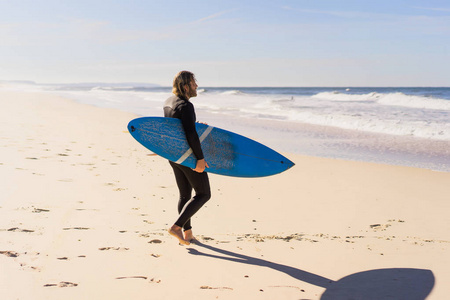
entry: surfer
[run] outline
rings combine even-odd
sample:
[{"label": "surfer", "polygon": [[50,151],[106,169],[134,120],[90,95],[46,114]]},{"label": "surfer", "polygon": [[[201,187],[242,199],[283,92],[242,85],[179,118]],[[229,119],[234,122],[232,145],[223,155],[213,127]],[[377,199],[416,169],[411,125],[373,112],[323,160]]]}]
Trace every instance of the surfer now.
[{"label": "surfer", "polygon": [[[169,229],[169,233],[178,239],[181,244],[188,245],[194,238],[192,231],[191,218],[211,197],[210,186],[208,175],[204,170],[209,167],[204,158],[199,138],[195,127],[196,117],[194,107],[189,99],[197,96],[197,84],[194,74],[188,71],[181,71],[175,77],[173,81],[173,95],[164,102],[164,116],[174,118],[180,119],[189,145],[197,159],[196,168],[192,169],[170,161],[169,162],[173,169],[180,195],[178,203],[178,211],[179,215],[173,226]],[[196,194],[191,198],[193,189]]]}]

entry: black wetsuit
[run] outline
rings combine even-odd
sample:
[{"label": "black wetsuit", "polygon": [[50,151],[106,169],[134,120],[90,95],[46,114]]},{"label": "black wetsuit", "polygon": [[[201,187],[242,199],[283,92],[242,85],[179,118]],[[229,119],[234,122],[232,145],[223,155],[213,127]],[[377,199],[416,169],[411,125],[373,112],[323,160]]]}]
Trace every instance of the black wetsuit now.
[{"label": "black wetsuit", "polygon": [[[175,176],[180,195],[178,206],[179,217],[174,224],[181,227],[185,230],[191,229],[191,217],[210,199],[211,195],[208,174],[205,172],[199,173],[188,167],[169,161],[174,171]],[[187,100],[180,98],[176,96],[172,96],[165,101],[164,108],[164,116],[180,119],[189,145],[198,160],[204,159],[199,138],[195,127],[196,117],[193,104]],[[192,189],[195,191],[195,196],[191,199]]]}]

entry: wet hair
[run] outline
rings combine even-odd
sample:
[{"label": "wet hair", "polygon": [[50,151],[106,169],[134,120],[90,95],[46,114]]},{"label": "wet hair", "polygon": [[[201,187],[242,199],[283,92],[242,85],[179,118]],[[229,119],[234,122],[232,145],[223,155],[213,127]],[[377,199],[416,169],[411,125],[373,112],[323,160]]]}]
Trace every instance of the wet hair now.
[{"label": "wet hair", "polygon": [[188,99],[187,95],[186,94],[185,85],[189,85],[190,84],[192,80],[196,80],[194,75],[192,72],[186,71],[180,71],[175,77],[173,81],[173,86],[172,93],[181,98]]}]

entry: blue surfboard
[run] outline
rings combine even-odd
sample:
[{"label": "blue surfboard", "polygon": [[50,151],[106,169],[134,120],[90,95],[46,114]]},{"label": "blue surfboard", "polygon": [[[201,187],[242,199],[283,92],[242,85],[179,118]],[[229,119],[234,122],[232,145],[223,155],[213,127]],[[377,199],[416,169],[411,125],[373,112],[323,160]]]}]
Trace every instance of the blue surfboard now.
[{"label": "blue surfboard", "polygon": [[[196,129],[200,139],[204,157],[209,166],[205,171],[217,174],[238,177],[263,177],[280,173],[292,167],[294,163],[282,155],[266,146],[253,140],[232,132],[196,122]],[[129,133],[142,145],[153,152],[169,160],[194,169],[197,161],[186,140],[183,128],[180,120],[175,118],[151,117],[143,117],[132,120],[128,125]]]}]

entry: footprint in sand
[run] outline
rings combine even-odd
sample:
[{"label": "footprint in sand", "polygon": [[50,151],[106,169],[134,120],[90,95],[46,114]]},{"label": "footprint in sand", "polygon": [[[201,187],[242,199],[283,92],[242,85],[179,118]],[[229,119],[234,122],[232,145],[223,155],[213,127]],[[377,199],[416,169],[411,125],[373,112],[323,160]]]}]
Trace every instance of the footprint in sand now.
[{"label": "footprint in sand", "polygon": [[50,210],[37,208],[33,208],[35,209],[31,212],[34,213],[49,212],[50,212]]},{"label": "footprint in sand", "polygon": [[21,229],[17,227],[13,227],[15,228],[11,228],[6,231],[15,232],[21,232],[30,233],[34,232],[34,230],[22,229]]},{"label": "footprint in sand", "polygon": [[117,250],[115,251],[122,250],[129,250],[129,248],[123,247],[103,247],[98,249],[101,251],[110,250]]},{"label": "footprint in sand", "polygon": [[154,239],[148,242],[149,243],[159,244],[163,242],[162,241],[158,239]]},{"label": "footprint in sand", "polygon": [[61,282],[57,284],[45,284],[44,287],[75,287],[79,285],[76,283],[61,281],[63,282]]},{"label": "footprint in sand", "polygon": [[91,228],[81,227],[72,227],[68,228],[63,228],[63,230],[88,230]]},{"label": "footprint in sand", "polygon": [[2,254],[8,257],[17,257],[20,255],[16,252],[12,251],[0,251],[0,254]]},{"label": "footprint in sand", "polygon": [[118,277],[114,279],[142,279],[147,280],[147,277],[143,276],[129,276],[125,277]]},{"label": "footprint in sand", "polygon": [[32,175],[41,176],[45,176],[45,174],[39,173],[37,173],[33,172]]},{"label": "footprint in sand", "polygon": [[212,287],[205,285],[207,286],[201,286],[200,289],[206,289],[221,290],[233,290],[233,288],[227,287]]},{"label": "footprint in sand", "polygon": [[288,285],[284,286],[279,285],[277,286],[270,286],[268,287],[277,288],[292,288],[297,289],[302,292],[305,292],[305,290],[299,287],[295,286],[286,286]]},{"label": "footprint in sand", "polygon": [[161,281],[161,279],[153,278],[152,277],[149,281],[149,282],[154,283],[160,283]]},{"label": "footprint in sand", "polygon": [[60,179],[57,181],[62,182],[73,182],[73,179],[67,178],[65,179]]},{"label": "footprint in sand", "polygon": [[374,224],[370,225],[370,228],[374,231],[386,231],[386,229],[392,226],[392,223],[403,223],[406,221],[402,220],[398,220],[392,219],[394,220],[388,220],[386,224]]}]

